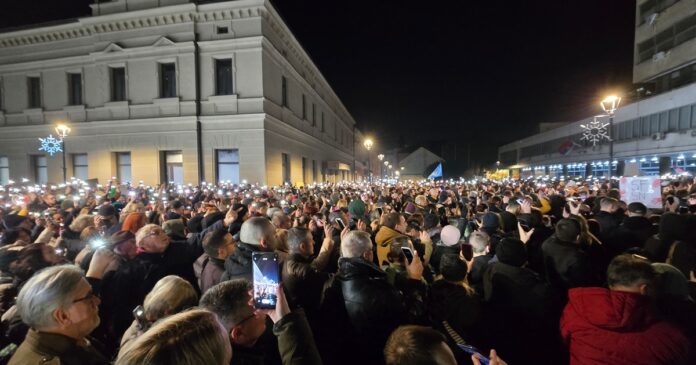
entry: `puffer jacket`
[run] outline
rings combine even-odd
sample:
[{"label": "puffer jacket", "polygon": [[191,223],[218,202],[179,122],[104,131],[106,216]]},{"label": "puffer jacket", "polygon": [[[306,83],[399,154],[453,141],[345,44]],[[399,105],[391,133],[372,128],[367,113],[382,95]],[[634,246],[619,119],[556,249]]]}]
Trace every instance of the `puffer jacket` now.
[{"label": "puffer jacket", "polygon": [[393,240],[398,237],[404,236],[403,234],[391,228],[385,226],[381,226],[375,237],[377,257],[380,266],[382,265],[386,265],[389,263],[387,257],[390,250],[390,245]]},{"label": "puffer jacket", "polygon": [[560,324],[561,333],[564,340],[569,347],[571,365],[593,364],[630,365],[686,364],[689,348],[689,341],[674,325],[660,319],[653,310],[649,297],[634,293],[614,291],[603,288],[576,288],[569,291],[569,301],[564,310]]}]

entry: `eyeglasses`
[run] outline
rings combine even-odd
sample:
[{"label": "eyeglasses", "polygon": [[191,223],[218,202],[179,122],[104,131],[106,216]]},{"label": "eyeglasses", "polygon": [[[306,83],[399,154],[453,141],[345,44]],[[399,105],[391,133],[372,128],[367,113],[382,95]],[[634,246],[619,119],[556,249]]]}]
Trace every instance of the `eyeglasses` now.
[{"label": "eyeglasses", "polygon": [[255,313],[252,312],[251,314],[244,318],[240,321],[234,325],[236,327],[241,325],[247,321],[255,317],[256,316]]},{"label": "eyeglasses", "polygon": [[96,293],[95,295],[91,290],[86,296],[72,301],[72,305],[73,304],[83,301],[92,300],[99,297]]}]

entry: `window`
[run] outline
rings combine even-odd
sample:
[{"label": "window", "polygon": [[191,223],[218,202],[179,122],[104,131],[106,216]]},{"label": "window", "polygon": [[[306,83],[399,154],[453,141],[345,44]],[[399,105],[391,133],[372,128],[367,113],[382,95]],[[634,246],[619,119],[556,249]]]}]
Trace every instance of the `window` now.
[{"label": "window", "polygon": [[110,67],[111,89],[111,101],[126,101],[126,91],[125,68],[123,67]]},{"label": "window", "polygon": [[317,162],[316,160],[312,160],[312,178],[313,182],[316,182],[317,180]]},{"label": "window", "polygon": [[41,94],[40,77],[28,77],[28,104],[29,108],[41,108]]},{"label": "window", "polygon": [[282,98],[281,102],[283,107],[287,107],[287,81],[286,77],[283,76],[281,80],[281,88]]},{"label": "window", "polygon": [[283,152],[282,157],[282,179],[284,183],[286,182],[290,183],[291,173],[290,175],[291,169],[291,164],[289,155]]},{"label": "window", "polygon": [[312,107],[312,126],[316,126],[316,106],[313,102]]},{"label": "window", "polygon": [[302,98],[302,119],[305,120],[307,119],[306,100],[306,97],[303,93]]},{"label": "window", "polygon": [[35,183],[40,184],[44,184],[48,181],[47,172],[47,160],[46,156],[40,155],[33,155],[32,158],[32,162],[34,175],[34,179]]},{"label": "window", "polygon": [[303,157],[302,158],[302,179],[306,185],[307,181],[307,167],[308,169],[307,162],[307,158]]},{"label": "window", "polygon": [[160,63],[160,94],[161,98],[171,98],[177,96],[176,87],[176,70],[175,63]]},{"label": "window", "polygon": [[0,157],[0,185],[4,185],[8,184],[9,178],[9,158],[7,157]]},{"label": "window", "polygon": [[321,131],[324,132],[325,132],[325,116],[323,111],[322,110],[321,117]]},{"label": "window", "polygon": [[117,177],[121,183],[128,182],[132,182],[131,171],[131,152],[116,152],[117,166]]},{"label": "window", "polygon": [[657,34],[652,38],[646,40],[638,44],[638,63],[651,59],[653,55],[659,52],[665,52],[686,42],[696,37],[696,13],[678,22]]},{"label": "window", "polygon": [[215,62],[216,91],[216,95],[233,95],[232,63],[232,59],[216,59]]},{"label": "window", "polygon": [[72,154],[73,170],[73,177],[85,181],[88,179],[88,158],[87,154]]},{"label": "window", "polygon": [[238,149],[231,149],[229,150],[217,150],[216,155],[217,167],[216,174],[218,182],[229,181],[234,184],[239,184],[239,153]]},{"label": "window", "polygon": [[0,110],[2,110],[3,105],[3,101],[2,99],[3,95],[2,80],[0,77]]},{"label": "window", "polygon": [[181,151],[163,151],[161,158],[163,162],[162,166],[161,175],[163,182],[171,182],[179,185],[183,184],[183,155]]},{"label": "window", "polygon": [[228,34],[229,32],[229,28],[226,26],[217,26],[216,29],[216,33],[219,34]]},{"label": "window", "polygon": [[82,75],[79,73],[68,73],[68,105],[83,105],[82,96]]}]

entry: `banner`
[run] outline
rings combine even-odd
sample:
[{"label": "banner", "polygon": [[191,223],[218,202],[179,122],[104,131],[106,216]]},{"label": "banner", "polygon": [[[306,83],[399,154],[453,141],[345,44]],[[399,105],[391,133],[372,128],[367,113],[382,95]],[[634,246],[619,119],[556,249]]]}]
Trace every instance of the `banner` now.
[{"label": "banner", "polygon": [[647,176],[643,177],[621,177],[619,187],[622,200],[629,204],[633,202],[640,202],[646,205],[647,208],[662,208],[661,185],[661,181],[659,176]]}]

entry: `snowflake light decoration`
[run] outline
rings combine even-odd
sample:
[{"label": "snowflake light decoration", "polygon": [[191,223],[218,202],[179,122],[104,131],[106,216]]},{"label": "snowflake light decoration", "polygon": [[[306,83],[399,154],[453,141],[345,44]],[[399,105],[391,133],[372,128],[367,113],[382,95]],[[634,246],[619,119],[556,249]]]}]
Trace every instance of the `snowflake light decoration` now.
[{"label": "snowflake light decoration", "polygon": [[604,140],[610,141],[611,139],[608,133],[608,129],[609,123],[602,123],[596,116],[592,121],[585,125],[586,124],[580,125],[584,130],[581,140],[587,141],[593,145],[591,146],[595,146]]},{"label": "snowflake light decoration", "polygon": [[38,150],[47,152],[51,156],[58,152],[62,152],[62,140],[54,138],[51,134],[46,138],[39,138],[41,145]]}]

